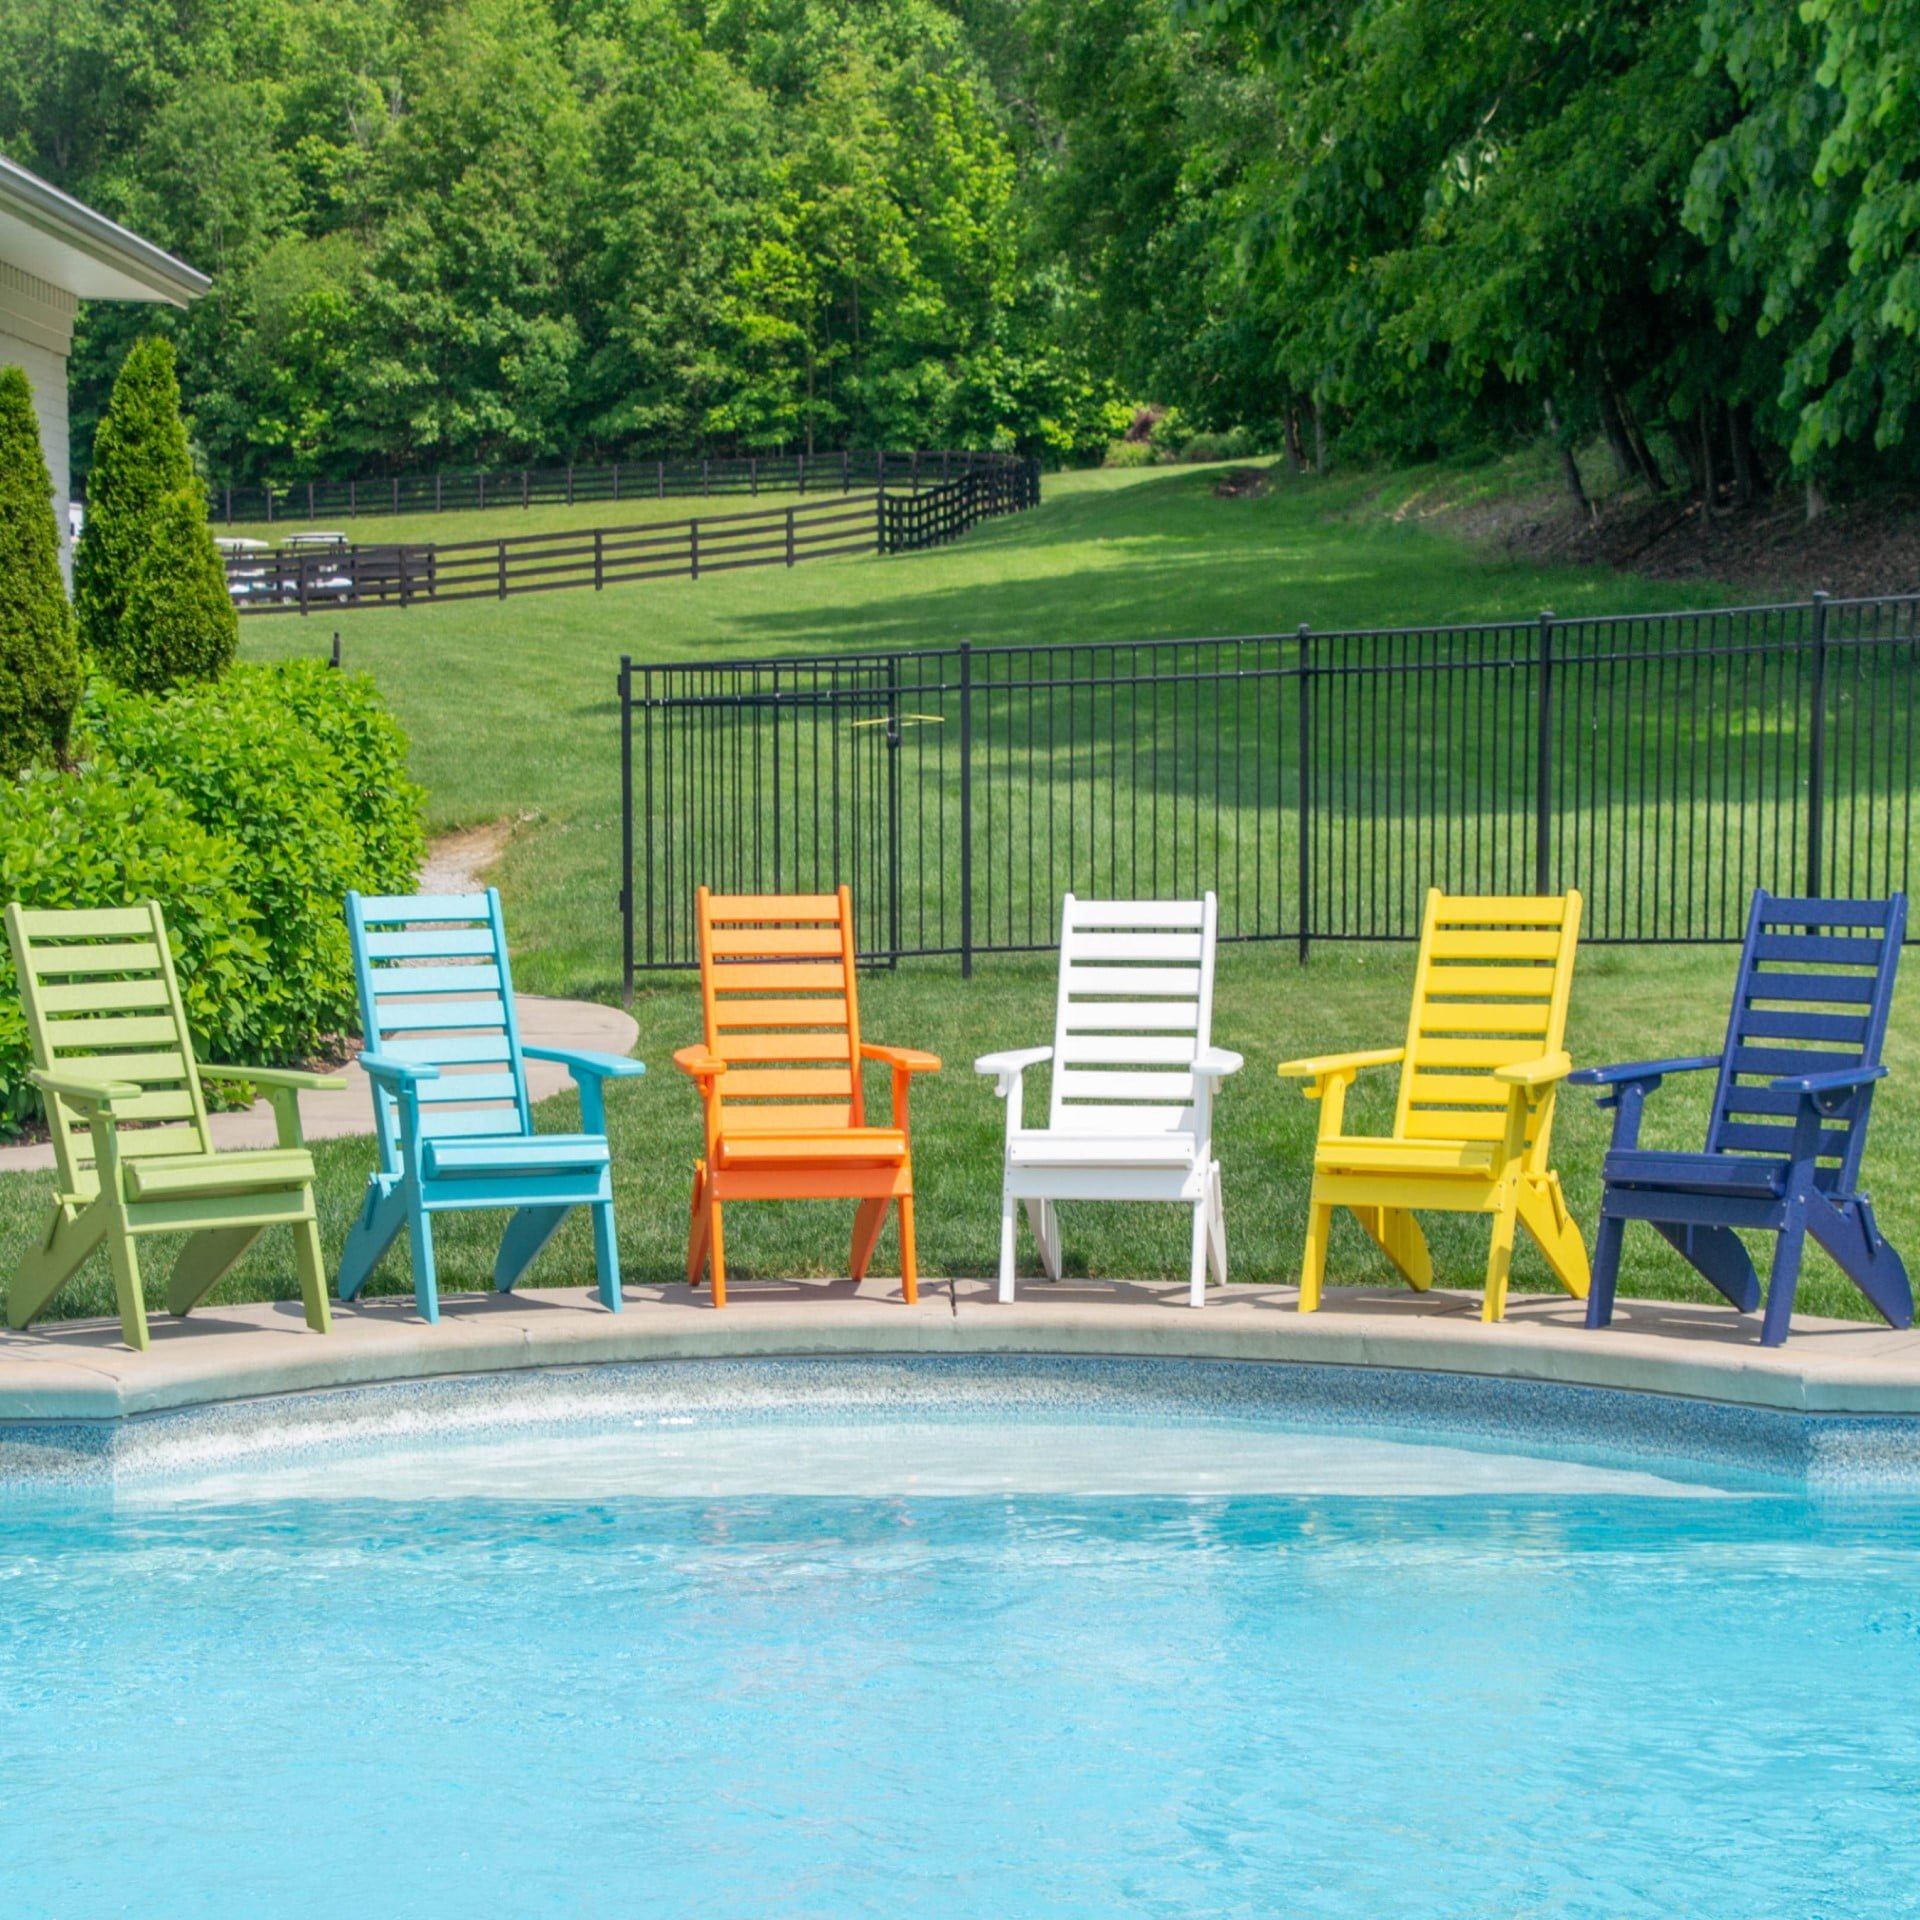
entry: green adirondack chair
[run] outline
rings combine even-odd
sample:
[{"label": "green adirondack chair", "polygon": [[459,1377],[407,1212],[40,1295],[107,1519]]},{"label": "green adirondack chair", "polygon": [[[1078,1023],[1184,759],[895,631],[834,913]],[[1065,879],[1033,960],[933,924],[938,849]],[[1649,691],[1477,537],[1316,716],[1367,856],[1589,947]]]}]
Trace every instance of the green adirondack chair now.
[{"label": "green adirondack chair", "polygon": [[[135,1240],[159,1232],[188,1233],[167,1285],[168,1311],[183,1316],[202,1299],[268,1226],[292,1227],[307,1325],[320,1333],[331,1326],[312,1192],[313,1164],[301,1138],[297,1093],[346,1085],[340,1076],[276,1069],[211,1066],[196,1063],[160,907],[152,901],[126,909],[34,911],[10,903],[5,918],[30,1032],[34,1081],[43,1096],[56,1154],[59,1185],[47,1229],[22,1260],[9,1290],[7,1318],[17,1330],[39,1315],[97,1247],[107,1245],[125,1340],[138,1351],[150,1345]],[[274,1104],[279,1145],[269,1150],[214,1152],[201,1085],[202,1078],[253,1082]]]}]

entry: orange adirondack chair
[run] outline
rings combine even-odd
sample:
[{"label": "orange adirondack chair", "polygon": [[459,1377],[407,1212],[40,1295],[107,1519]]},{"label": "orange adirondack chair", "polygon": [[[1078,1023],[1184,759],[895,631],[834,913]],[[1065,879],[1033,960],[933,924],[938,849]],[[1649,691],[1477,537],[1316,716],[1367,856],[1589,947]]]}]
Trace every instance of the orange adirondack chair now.
[{"label": "orange adirondack chair", "polygon": [[[710,1261],[714,1306],[726,1305],[722,1207],[728,1200],[856,1198],[850,1268],[856,1281],[864,1277],[892,1201],[898,1203],[904,1299],[918,1301],[908,1109],[910,1077],[942,1065],[932,1053],[861,1043],[850,889],[830,895],[714,895],[703,885],[696,896],[706,1043],[676,1052],[675,1064],[695,1081],[705,1105],[706,1152],[695,1168],[687,1278],[696,1288]],[[861,1062],[881,1062],[892,1069],[892,1126],[872,1128],[865,1120]]]}]

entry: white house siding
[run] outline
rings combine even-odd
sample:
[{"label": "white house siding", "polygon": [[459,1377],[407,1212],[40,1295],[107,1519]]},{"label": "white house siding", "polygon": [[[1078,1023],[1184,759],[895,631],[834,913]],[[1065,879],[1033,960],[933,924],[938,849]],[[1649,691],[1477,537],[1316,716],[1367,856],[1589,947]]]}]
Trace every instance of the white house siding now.
[{"label": "white house siding", "polygon": [[70,456],[67,391],[67,363],[77,306],[76,297],[0,260],[0,364],[23,366],[34,395],[44,453],[55,488],[55,511],[62,538],[63,561],[67,556],[67,541]]}]

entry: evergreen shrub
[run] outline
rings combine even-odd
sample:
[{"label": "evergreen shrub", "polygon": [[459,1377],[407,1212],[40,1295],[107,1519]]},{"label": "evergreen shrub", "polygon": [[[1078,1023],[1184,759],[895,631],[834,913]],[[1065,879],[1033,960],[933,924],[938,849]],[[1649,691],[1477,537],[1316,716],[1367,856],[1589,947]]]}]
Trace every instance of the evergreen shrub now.
[{"label": "evergreen shrub", "polygon": [[10,779],[33,761],[63,757],[83,680],[74,623],[60,569],[59,536],[52,509],[53,486],[44,461],[32,395],[23,369],[0,366],[0,779]]},{"label": "evergreen shrub", "polygon": [[124,360],[96,435],[87,488],[87,515],[75,557],[75,605],[82,645],[110,679],[137,690],[158,691],[187,680],[218,677],[232,658],[238,631],[187,440],[171,343],[155,336],[136,343]]}]

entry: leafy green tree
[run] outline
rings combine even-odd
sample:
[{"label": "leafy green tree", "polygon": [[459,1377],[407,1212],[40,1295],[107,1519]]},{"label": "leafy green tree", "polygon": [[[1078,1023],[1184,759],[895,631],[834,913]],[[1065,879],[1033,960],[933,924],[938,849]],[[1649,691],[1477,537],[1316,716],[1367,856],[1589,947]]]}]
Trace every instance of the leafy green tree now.
[{"label": "leafy green tree", "polygon": [[81,643],[110,676],[126,684],[141,684],[140,637],[128,619],[128,596],[135,572],[150,549],[164,505],[174,497],[199,492],[179,401],[174,347],[156,335],[136,343],[123,362],[96,436],[88,482],[87,514],[75,556],[75,604]]},{"label": "leafy green tree", "polygon": [[60,570],[58,534],[51,505],[53,487],[42,453],[32,395],[23,369],[0,366],[0,776],[10,779],[35,759],[62,759],[83,682],[72,616]]}]

